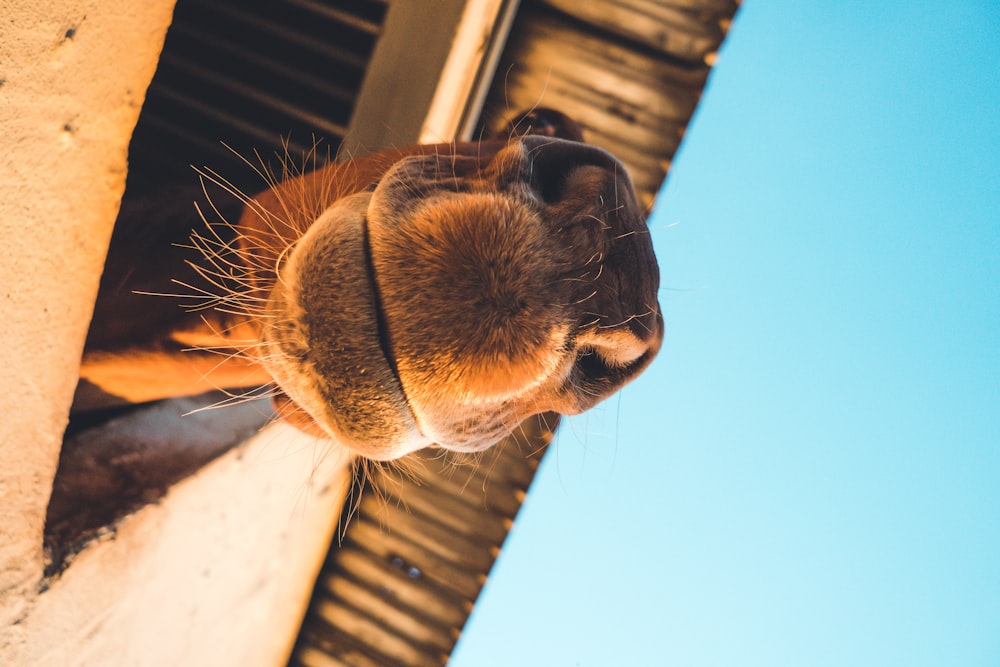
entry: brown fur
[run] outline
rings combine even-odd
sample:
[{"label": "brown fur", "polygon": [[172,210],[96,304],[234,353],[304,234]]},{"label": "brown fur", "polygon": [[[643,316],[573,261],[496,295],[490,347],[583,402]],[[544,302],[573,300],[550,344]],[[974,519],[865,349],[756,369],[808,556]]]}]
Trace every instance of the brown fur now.
[{"label": "brown fur", "polygon": [[[213,384],[244,386],[274,377],[280,389],[275,400],[290,421],[307,430],[329,436],[368,458],[391,459],[432,443],[457,451],[479,451],[511,432],[524,417],[551,410],[570,415],[589,408],[638,375],[658,352],[663,326],[657,302],[658,273],[644,219],[623,166],[606,152],[585,144],[540,136],[515,136],[509,141],[413,147],[335,165],[286,181],[248,201],[231,237],[198,237],[213,266],[200,272],[227,285],[220,302],[225,312],[170,325],[169,341],[219,348],[228,355],[245,345],[245,352],[226,357],[186,394]],[[151,383],[137,372],[127,381],[107,379],[149,351],[130,343],[110,351],[89,344],[81,375],[106,391],[133,400],[150,398]],[[172,355],[163,369],[193,366]]]}]

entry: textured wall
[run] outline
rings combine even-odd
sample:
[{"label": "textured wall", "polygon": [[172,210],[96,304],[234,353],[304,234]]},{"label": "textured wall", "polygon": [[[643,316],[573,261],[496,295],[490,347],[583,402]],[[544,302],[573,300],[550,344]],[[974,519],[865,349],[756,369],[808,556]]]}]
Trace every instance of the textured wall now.
[{"label": "textured wall", "polygon": [[157,60],[173,7],[173,0],[59,0],[42,4],[5,0],[0,5],[0,227],[4,244],[0,269],[0,338],[0,386],[4,387],[0,425],[0,507],[3,528],[0,538],[0,627],[21,617],[41,577],[43,520],[100,271],[124,186],[128,143]]}]

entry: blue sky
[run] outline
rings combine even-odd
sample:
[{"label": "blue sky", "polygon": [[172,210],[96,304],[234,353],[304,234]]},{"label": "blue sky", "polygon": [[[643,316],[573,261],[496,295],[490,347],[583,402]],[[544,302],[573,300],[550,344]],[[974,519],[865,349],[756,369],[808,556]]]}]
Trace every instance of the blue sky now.
[{"label": "blue sky", "polygon": [[650,222],[664,279],[660,296],[667,326],[664,350],[647,374],[591,413],[563,424],[451,662],[452,667],[667,665],[1000,666],[1000,84],[1000,6],[993,2],[748,2],[741,10]]}]

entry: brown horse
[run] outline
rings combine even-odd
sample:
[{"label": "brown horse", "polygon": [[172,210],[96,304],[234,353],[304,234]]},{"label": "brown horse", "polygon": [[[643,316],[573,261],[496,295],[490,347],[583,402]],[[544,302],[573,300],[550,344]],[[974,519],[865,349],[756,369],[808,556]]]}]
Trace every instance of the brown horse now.
[{"label": "brown horse", "polygon": [[[507,435],[525,418],[548,410],[572,415],[593,406],[639,374],[659,350],[664,328],[657,300],[658,272],[643,214],[624,166],[607,152],[581,142],[574,124],[557,112],[534,112],[528,133],[514,129],[480,142],[414,146],[338,163],[283,181],[255,196],[235,200],[238,211],[206,210],[200,231],[178,223],[177,204],[139,202],[119,216],[139,223],[117,227],[82,364],[77,409],[275,383],[274,397],[283,417],[304,430],[331,438],[368,458],[387,460],[432,444],[456,451],[480,451]],[[187,311],[132,292],[175,293],[174,279],[195,300]],[[165,247],[189,237],[204,257],[184,265]]]}]

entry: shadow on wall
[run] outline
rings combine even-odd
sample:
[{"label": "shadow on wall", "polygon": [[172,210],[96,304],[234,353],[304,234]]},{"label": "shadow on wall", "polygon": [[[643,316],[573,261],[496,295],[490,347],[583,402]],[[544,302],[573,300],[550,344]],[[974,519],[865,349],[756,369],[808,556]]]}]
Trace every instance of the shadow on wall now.
[{"label": "shadow on wall", "polygon": [[90,540],[114,529],[116,521],[146,504],[158,501],[172,485],[248,438],[271,419],[271,402],[263,398],[218,410],[198,410],[226,399],[227,395],[219,391],[201,396],[157,402],[141,406],[80,415],[71,419],[64,441],[45,524],[46,577],[60,573],[71,557]]}]

